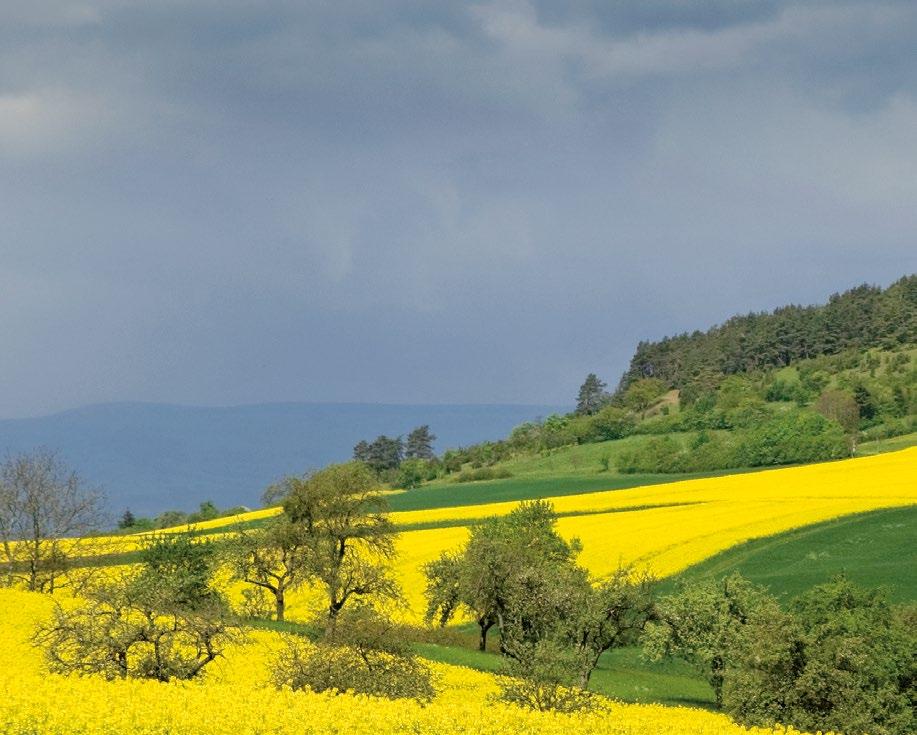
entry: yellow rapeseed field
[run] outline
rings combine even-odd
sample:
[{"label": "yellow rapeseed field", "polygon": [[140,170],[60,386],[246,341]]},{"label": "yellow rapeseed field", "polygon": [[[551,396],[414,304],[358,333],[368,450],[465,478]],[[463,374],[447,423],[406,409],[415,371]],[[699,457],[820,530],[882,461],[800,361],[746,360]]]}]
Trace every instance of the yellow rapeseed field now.
[{"label": "yellow rapeseed field", "polygon": [[[598,578],[611,572],[621,563],[631,563],[662,576],[670,575],[736,544],[848,514],[889,507],[917,504],[917,447],[895,452],[854,459],[617,490],[549,498],[561,516],[558,526],[564,537],[580,537],[584,547],[580,560]],[[399,536],[396,575],[401,583],[410,609],[405,618],[418,622],[424,608],[422,566],[447,549],[459,548],[468,536],[468,525],[484,517],[509,513],[518,503],[497,503],[392,513],[393,522],[403,527],[423,523],[445,523],[445,527],[405,531]],[[228,531],[235,523],[269,517],[280,511],[276,507],[194,525],[198,530]],[[288,615],[292,620],[305,619],[314,613],[315,594],[305,590],[288,595]],[[100,540],[112,550],[125,551],[138,548],[139,535]]]},{"label": "yellow rapeseed field", "polygon": [[725,716],[687,708],[611,703],[604,711],[583,715],[537,713],[493,702],[488,698],[497,690],[492,676],[463,668],[434,664],[438,695],[427,707],[410,701],[388,701],[363,696],[318,694],[277,690],[268,684],[268,662],[279,641],[275,633],[253,633],[249,642],[234,647],[199,682],[162,684],[150,681],[107,681],[101,678],[51,675],[45,671],[40,653],[28,643],[35,624],[48,616],[53,602],[46,596],[12,590],[0,590],[0,731],[6,735],[296,735],[342,733],[422,733],[426,735],[488,735],[525,733],[563,735],[575,732],[584,735],[796,735],[796,730],[744,728],[734,724]]},{"label": "yellow rapeseed field", "polygon": [[[564,537],[580,537],[584,548],[580,561],[598,578],[611,572],[622,562],[645,568],[660,576],[670,575],[739,543],[844,515],[882,508],[917,504],[917,447],[900,451],[862,458],[627,489],[551,498],[557,513],[566,514],[557,524]],[[414,611],[423,611],[423,565],[444,550],[459,547],[467,537],[467,528],[460,526],[404,532],[400,537],[398,573]],[[391,514],[396,523],[444,522],[471,523],[475,519],[509,512],[517,503],[500,503]]]}]

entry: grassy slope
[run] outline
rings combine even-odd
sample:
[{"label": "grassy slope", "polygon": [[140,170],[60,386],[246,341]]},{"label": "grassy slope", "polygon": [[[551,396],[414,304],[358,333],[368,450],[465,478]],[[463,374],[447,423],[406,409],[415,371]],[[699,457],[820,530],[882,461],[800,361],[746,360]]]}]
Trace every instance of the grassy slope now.
[{"label": "grassy slope", "polygon": [[[917,602],[917,505],[904,508],[888,509],[845,517],[762,539],[758,539],[727,550],[676,575],[678,579],[690,580],[705,577],[720,577],[736,571],[755,582],[765,585],[783,598],[792,597],[843,572],[860,586],[885,588],[892,600],[898,602]],[[665,586],[671,589],[671,581]]]},{"label": "grassy slope", "polygon": [[[656,663],[643,660],[639,648],[627,648],[609,652],[603,656],[598,667],[593,673],[590,684],[592,690],[623,701],[641,703],[655,702],[672,705],[712,707],[714,702],[711,689],[688,664],[678,660],[663,661]],[[415,645],[419,654],[431,660],[492,672],[500,671],[501,663],[499,655],[489,651],[485,653],[469,648],[439,645],[430,643],[419,643]]]},{"label": "grassy slope", "polygon": [[[671,705],[713,707],[714,701],[711,689],[692,667],[680,660],[653,662],[644,660],[639,648],[627,648],[609,652],[603,655],[590,681],[590,688],[594,691],[626,702],[645,703],[656,702]],[[477,634],[475,625],[467,625],[449,629],[447,636],[452,639],[448,645],[429,642],[416,642],[413,646],[419,655],[429,660],[466,667],[487,672],[500,672],[502,664],[501,657],[496,651],[498,635],[492,634],[488,643],[488,652],[482,652],[476,649]],[[300,623],[264,620],[256,622],[256,627],[313,637],[318,633],[314,627]]]}]

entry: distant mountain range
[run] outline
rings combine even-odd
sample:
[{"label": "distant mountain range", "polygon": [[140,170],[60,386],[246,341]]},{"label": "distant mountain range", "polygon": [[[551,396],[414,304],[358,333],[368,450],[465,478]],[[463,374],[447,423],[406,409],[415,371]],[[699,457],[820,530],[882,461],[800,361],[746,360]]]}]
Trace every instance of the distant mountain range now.
[{"label": "distant mountain range", "polygon": [[569,406],[525,405],[424,405],[288,403],[221,407],[197,407],[161,404],[117,403],[90,406],[38,418],[0,420],[0,455],[46,447],[58,451],[63,460],[89,482],[104,488],[113,513],[129,507],[135,514],[155,514],[165,509],[194,510],[201,501],[211,499],[219,506],[257,505],[263,488],[280,477],[351,458],[352,446],[361,439],[371,439],[380,434],[401,435],[424,423],[437,435],[436,450],[504,437],[517,424],[556,412],[569,411]]}]

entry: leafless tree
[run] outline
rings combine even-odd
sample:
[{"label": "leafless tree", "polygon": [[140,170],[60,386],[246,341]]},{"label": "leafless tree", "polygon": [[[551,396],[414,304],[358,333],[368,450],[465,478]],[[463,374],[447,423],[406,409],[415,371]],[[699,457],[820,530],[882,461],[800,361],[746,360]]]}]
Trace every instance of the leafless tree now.
[{"label": "leafless tree", "polygon": [[93,540],[81,537],[100,527],[103,520],[101,491],[88,486],[59,460],[56,454],[45,449],[9,457],[0,467],[0,542],[6,580],[10,585],[23,585],[27,590],[51,593],[55,588],[74,582],[76,575],[67,575],[81,556],[92,555]]}]

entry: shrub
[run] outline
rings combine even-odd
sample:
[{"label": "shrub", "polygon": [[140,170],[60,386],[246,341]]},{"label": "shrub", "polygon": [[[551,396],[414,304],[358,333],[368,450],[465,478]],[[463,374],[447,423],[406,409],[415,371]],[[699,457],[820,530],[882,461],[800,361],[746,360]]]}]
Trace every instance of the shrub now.
[{"label": "shrub", "polygon": [[679,456],[682,452],[680,444],[671,436],[666,435],[651,438],[631,449],[622,450],[619,454],[617,460],[617,467],[620,472],[630,474],[636,473],[657,472],[663,473],[680,471]]},{"label": "shrub", "polygon": [[289,687],[295,690],[308,689],[317,692],[330,691],[341,693],[348,691],[392,699],[409,698],[428,703],[435,695],[430,668],[414,655],[409,644],[399,632],[397,626],[364,603],[340,613],[333,630],[321,641],[314,644],[302,638],[289,636],[275,663],[272,679],[277,687]]},{"label": "shrub", "polygon": [[759,426],[742,433],[739,438],[736,459],[738,466],[765,466],[826,460],[841,458],[849,454],[848,444],[842,428],[837,423],[811,411],[793,410],[772,419]]},{"label": "shrub", "polygon": [[365,656],[357,649],[325,643],[313,644],[300,638],[289,637],[275,662],[272,681],[279,687],[289,687],[295,690],[328,691],[338,693],[352,692],[391,699],[408,698],[428,702],[435,696],[429,668],[414,656],[402,656],[374,650]]},{"label": "shrub", "polygon": [[590,692],[575,685],[583,667],[581,659],[576,651],[544,638],[536,643],[516,644],[513,658],[505,658],[503,675],[498,678],[500,689],[498,697],[502,701],[538,711],[578,712],[593,709],[598,703],[598,698]]},{"label": "shrub", "polygon": [[427,471],[426,462],[421,459],[407,459],[402,462],[398,469],[397,477],[393,484],[399,488],[410,489],[418,486],[427,478]]},{"label": "shrub", "polygon": [[574,427],[577,439],[580,443],[605,441],[619,439],[629,435],[634,431],[634,417],[627,411],[617,406],[605,406],[598,413],[580,420]]},{"label": "shrub", "polygon": [[510,478],[513,474],[508,470],[504,468],[481,467],[476,469],[462,471],[456,475],[453,481],[459,483]]},{"label": "shrub", "polygon": [[788,613],[776,614],[749,629],[734,654],[735,666],[724,687],[724,704],[728,712],[745,723],[770,726],[775,722],[792,722],[797,728],[813,731],[842,731],[849,734],[902,735],[914,732],[917,722],[914,705],[917,694],[917,663],[914,658],[917,642],[912,611],[896,612],[879,592],[860,590],[843,577],[830,583],[818,586],[796,599]]},{"label": "shrub", "polygon": [[142,551],[140,568],[102,586],[84,591],[86,602],[76,607],[56,606],[52,621],[37,627],[34,642],[43,647],[50,670],[57,673],[97,674],[110,678],[147,678],[165,682],[174,679],[192,679],[218,657],[229,643],[241,637],[241,630],[229,612],[227,603],[211,584],[214,566],[213,547],[205,543],[194,543],[184,534],[153,539]]}]

